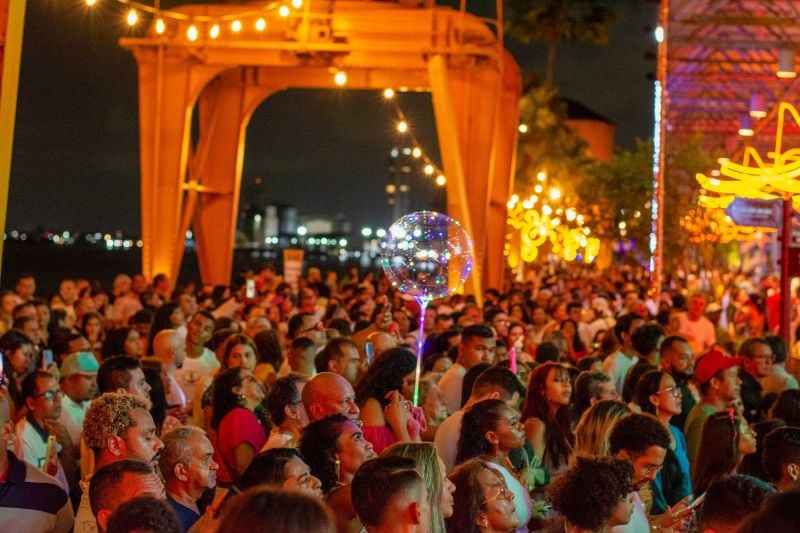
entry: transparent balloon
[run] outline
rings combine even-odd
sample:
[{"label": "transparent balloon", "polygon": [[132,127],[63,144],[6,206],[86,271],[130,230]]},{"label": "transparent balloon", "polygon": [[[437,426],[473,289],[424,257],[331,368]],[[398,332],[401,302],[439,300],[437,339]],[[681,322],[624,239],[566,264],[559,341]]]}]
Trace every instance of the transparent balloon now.
[{"label": "transparent balloon", "polygon": [[443,214],[432,211],[421,211],[408,214],[396,221],[389,229],[381,244],[382,265],[385,273],[394,287],[401,292],[409,295],[422,302],[446,296],[459,289],[467,279],[471,271],[473,259],[473,245],[470,237],[457,221]]}]

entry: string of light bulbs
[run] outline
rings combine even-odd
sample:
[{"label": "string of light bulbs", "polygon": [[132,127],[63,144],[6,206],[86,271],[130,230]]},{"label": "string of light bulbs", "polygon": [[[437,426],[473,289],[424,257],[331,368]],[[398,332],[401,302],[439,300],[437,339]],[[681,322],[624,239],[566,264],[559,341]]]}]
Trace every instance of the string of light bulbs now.
[{"label": "string of light bulbs", "polygon": [[[167,19],[182,22],[192,22],[186,30],[186,36],[191,41],[196,41],[201,34],[195,23],[213,23],[208,30],[208,36],[212,39],[216,39],[221,33],[222,29],[219,23],[230,23],[230,31],[237,34],[246,28],[242,19],[256,18],[253,27],[258,33],[266,30],[268,24],[265,16],[277,16],[284,19],[296,15],[296,11],[302,8],[305,0],[278,0],[270,2],[262,7],[236,13],[216,15],[186,14],[168,9],[164,9],[135,0],[113,0],[118,3],[129,7],[125,14],[125,20],[128,26],[135,27],[140,23],[142,13],[150,14],[155,18],[154,27],[156,34],[163,35],[167,29]],[[84,0],[86,5],[91,8],[97,5],[99,0]]]},{"label": "string of light bulbs", "polygon": [[395,90],[388,88],[383,91],[384,100],[388,103],[395,114],[395,125],[397,132],[409,138],[411,146],[411,154],[413,158],[421,161],[423,174],[430,177],[436,176],[435,181],[436,185],[443,187],[446,183],[446,178],[443,172],[427,154],[422,150],[421,145],[414,133],[406,117],[397,100]]},{"label": "string of light bulbs", "polygon": [[[163,35],[167,29],[166,18],[182,22],[191,22],[186,31],[187,40],[194,42],[200,38],[200,31],[195,23],[205,23],[208,29],[207,34],[210,39],[217,39],[223,33],[220,23],[229,22],[230,31],[235,34],[242,32],[245,28],[243,20],[256,17],[253,27],[259,33],[267,29],[267,20],[261,15],[276,14],[281,18],[288,18],[304,7],[304,0],[278,0],[270,2],[262,7],[243,12],[214,16],[189,14],[167,10],[135,0],[113,0],[119,3],[130,7],[125,16],[126,23],[131,27],[137,26],[141,20],[140,13],[147,13],[155,16],[154,29],[156,34]],[[424,175],[433,178],[436,185],[442,187],[446,185],[445,175],[439,167],[424,151],[397,100],[395,89],[388,88],[383,91],[383,97],[395,115],[394,123],[396,131],[410,140],[412,158],[422,161],[421,171]],[[333,68],[333,83],[339,87],[344,87],[348,80],[346,71]],[[89,8],[97,6],[98,0],[84,0]]]}]

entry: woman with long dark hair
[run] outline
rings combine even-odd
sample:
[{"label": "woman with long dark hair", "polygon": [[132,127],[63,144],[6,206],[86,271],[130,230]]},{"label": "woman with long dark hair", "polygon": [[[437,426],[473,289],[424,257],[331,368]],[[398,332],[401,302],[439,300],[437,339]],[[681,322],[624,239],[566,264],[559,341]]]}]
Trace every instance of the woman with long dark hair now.
[{"label": "woman with long dark hair", "polygon": [[514,502],[519,522],[526,532],[528,522],[531,517],[532,509],[527,478],[528,473],[526,467],[516,472],[509,455],[512,451],[521,449],[525,443],[525,434],[518,414],[503,401],[498,399],[490,399],[476,403],[466,411],[463,417],[457,447],[456,464],[462,463],[470,459],[478,458],[499,473],[514,496]]},{"label": "woman with long dark hair", "polygon": [[365,438],[361,430],[355,422],[342,415],[336,414],[311,423],[306,428],[300,443],[300,451],[311,471],[322,483],[322,491],[326,496],[326,500],[336,515],[337,531],[357,532],[361,530],[361,526],[352,503],[350,485],[355,474],[364,462],[377,456],[372,446]]},{"label": "woman with long dark hair", "polygon": [[396,442],[410,442],[418,439],[419,431],[414,436],[409,430],[410,404],[402,398],[403,380],[406,376],[413,375],[416,367],[416,359],[410,351],[404,348],[393,348],[380,355],[359,382],[355,390],[357,403],[361,410],[361,419],[364,424],[362,428],[366,439],[374,445],[376,453],[380,453],[383,449]]},{"label": "woman with long dark hair", "polygon": [[692,481],[694,489],[697,494],[702,494],[716,478],[736,472],[742,456],[756,452],[756,443],[755,436],[744,418],[731,409],[713,414],[707,419],[703,430],[697,458],[693,465],[692,474]]},{"label": "woman with long dark hair", "polygon": [[551,481],[567,469],[574,442],[574,438],[571,431],[571,422],[570,403],[572,388],[568,370],[556,363],[545,363],[534,369],[530,376],[529,387],[521,418],[525,428],[525,434],[533,449],[532,463],[536,466],[542,465],[549,473]]},{"label": "woman with long dark hair", "polygon": [[578,332],[578,326],[577,322],[571,319],[567,319],[560,322],[559,329],[567,339],[567,356],[572,363],[576,363],[581,359],[587,356],[589,352],[583,341],[582,341]]},{"label": "woman with long dark hair", "polygon": [[122,327],[111,330],[106,337],[101,350],[102,356],[104,360],[110,357],[120,355],[127,355],[138,359],[142,357],[143,353],[143,349],[139,333],[137,329],[133,327]]},{"label": "woman with long dark hair", "polygon": [[682,392],[671,375],[663,371],[651,370],[641,376],[636,385],[634,399],[643,412],[654,415],[670,431],[671,445],[667,452],[663,467],[650,484],[653,492],[652,514],[662,514],[667,511],[667,506],[673,506],[692,492],[690,468],[685,438],[680,429],[668,422],[672,417],[681,414],[682,406]]},{"label": "woman with long dark hair", "polygon": [[237,367],[226,369],[215,377],[213,385],[213,402],[211,424],[212,431],[211,438],[215,450],[214,459],[219,464],[218,481],[220,486],[227,486],[236,481],[267,441],[262,427],[253,412],[264,399],[264,388],[249,371],[243,368]]}]

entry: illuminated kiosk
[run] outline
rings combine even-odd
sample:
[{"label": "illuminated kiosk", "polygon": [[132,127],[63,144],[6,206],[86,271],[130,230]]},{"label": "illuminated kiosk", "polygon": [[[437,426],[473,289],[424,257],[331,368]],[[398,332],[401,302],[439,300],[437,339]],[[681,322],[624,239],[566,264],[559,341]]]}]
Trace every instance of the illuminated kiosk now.
[{"label": "illuminated kiosk", "polygon": [[[336,88],[335,73],[345,72],[347,88],[431,91],[442,160],[447,179],[447,210],[475,240],[475,271],[465,289],[480,296],[481,285],[500,287],[503,274],[503,236],[515,154],[521,80],[516,63],[502,45],[502,29],[492,28],[492,22],[445,7],[405,7],[392,2],[334,1],[308,1],[292,12],[284,4],[188,5],[157,14],[145,37],[120,39],[121,45],[132,51],[138,64],[139,78],[143,271],[148,280],[161,271],[176,279],[184,250],[184,235],[190,227],[194,232],[202,281],[227,285],[231,274],[235,226],[240,190],[246,128],[254,109],[270,95],[288,88]],[[191,141],[192,114],[197,102],[199,111],[199,132],[194,148]]]}]

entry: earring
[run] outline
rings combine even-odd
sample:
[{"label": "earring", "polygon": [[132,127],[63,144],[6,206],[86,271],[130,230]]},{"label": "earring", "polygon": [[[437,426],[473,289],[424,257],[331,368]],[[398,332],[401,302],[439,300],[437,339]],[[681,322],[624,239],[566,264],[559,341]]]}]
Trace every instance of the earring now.
[{"label": "earring", "polygon": [[335,474],[337,481],[340,479],[340,461],[337,457],[334,464]]},{"label": "earring", "polygon": [[237,399],[239,403],[244,403],[246,399],[245,396],[240,394],[241,395],[238,395]]}]

